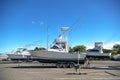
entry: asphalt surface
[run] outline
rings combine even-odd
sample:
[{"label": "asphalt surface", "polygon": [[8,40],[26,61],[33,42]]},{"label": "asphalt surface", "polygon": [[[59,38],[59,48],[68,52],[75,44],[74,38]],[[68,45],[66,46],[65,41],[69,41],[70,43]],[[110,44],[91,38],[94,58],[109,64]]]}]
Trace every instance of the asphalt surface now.
[{"label": "asphalt surface", "polygon": [[120,80],[120,61],[92,61],[91,60],[89,69],[87,69],[82,66],[82,69],[81,69],[76,72],[77,71],[73,68],[55,68],[57,67],[53,64],[44,64],[36,62],[32,63],[21,63],[17,64],[19,63],[6,62],[2,62],[0,65],[0,80]]}]

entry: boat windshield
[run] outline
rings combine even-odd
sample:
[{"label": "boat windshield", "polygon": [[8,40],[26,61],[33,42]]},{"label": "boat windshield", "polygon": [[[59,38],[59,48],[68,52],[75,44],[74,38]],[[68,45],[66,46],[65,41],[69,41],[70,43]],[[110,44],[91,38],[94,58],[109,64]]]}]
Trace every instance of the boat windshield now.
[{"label": "boat windshield", "polygon": [[55,45],[50,48],[52,49],[59,49],[58,46]]},{"label": "boat windshield", "polygon": [[99,52],[99,50],[93,49],[89,50],[87,51],[89,52]]},{"label": "boat windshield", "polygon": [[54,43],[56,44],[52,46],[51,49],[65,49],[65,43],[60,43],[62,42],[58,43]]}]

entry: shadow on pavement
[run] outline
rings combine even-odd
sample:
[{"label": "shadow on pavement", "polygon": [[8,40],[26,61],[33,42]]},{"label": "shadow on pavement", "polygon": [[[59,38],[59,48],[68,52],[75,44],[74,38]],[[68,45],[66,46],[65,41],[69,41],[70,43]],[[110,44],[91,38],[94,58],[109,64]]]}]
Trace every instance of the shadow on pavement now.
[{"label": "shadow on pavement", "polygon": [[56,66],[17,66],[13,67],[6,67],[9,68],[18,68],[23,69],[28,68],[26,69],[35,68],[56,68]]},{"label": "shadow on pavement", "polygon": [[87,75],[87,73],[67,73],[67,75]]}]

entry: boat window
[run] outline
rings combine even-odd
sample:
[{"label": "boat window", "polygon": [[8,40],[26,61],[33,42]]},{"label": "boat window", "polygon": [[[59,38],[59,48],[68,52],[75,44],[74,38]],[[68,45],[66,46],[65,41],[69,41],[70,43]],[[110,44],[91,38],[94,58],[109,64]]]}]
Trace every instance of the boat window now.
[{"label": "boat window", "polygon": [[58,48],[55,44],[52,48],[51,46],[51,49],[58,49]]},{"label": "boat window", "polygon": [[87,50],[90,52],[99,52],[99,50],[91,49],[93,50]]},{"label": "boat window", "polygon": [[62,44],[62,48],[64,49],[65,48],[65,44]]}]

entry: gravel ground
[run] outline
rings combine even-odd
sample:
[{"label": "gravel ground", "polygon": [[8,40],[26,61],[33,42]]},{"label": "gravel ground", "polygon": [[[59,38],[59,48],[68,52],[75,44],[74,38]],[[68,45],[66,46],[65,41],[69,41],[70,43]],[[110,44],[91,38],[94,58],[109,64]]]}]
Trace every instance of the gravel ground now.
[{"label": "gravel ground", "polygon": [[0,64],[0,80],[120,80],[120,61],[91,61],[90,68],[88,69],[83,69],[85,68],[80,69],[80,75],[78,70],[78,72],[76,72],[74,68],[55,68],[57,67],[53,64],[49,64],[33,63],[19,63],[21,64],[15,63],[4,63]]}]

